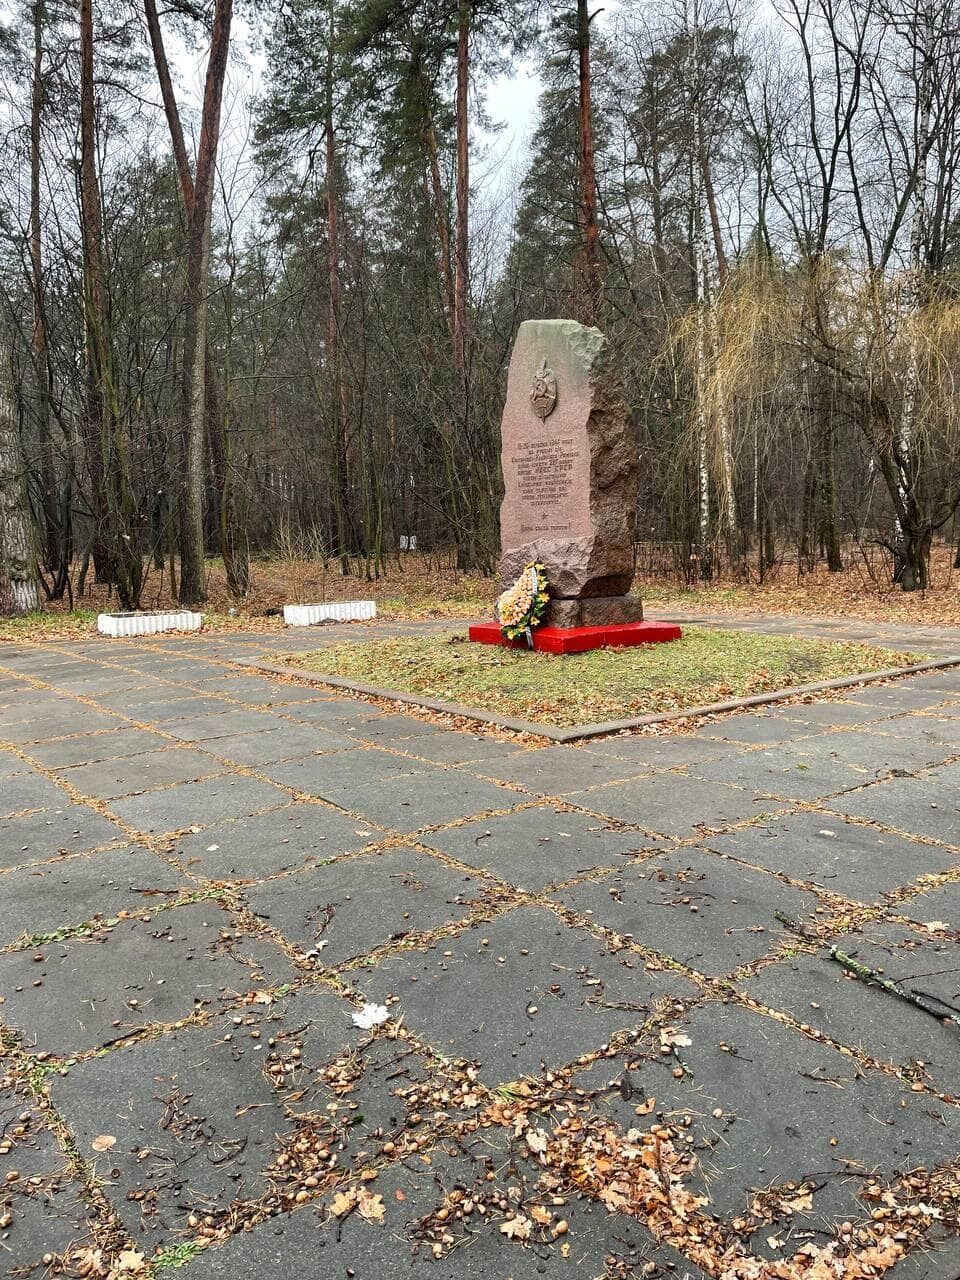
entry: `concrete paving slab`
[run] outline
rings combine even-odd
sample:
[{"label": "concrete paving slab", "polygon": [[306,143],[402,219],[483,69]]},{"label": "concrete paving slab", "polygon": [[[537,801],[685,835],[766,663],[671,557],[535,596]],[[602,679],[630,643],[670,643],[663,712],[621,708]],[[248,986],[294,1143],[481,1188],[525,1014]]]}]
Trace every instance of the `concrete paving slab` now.
[{"label": "concrete paving slab", "polygon": [[[355,724],[357,732],[368,742],[388,744],[402,744],[410,739],[434,736],[442,731],[439,726],[415,717],[399,714],[375,712],[368,707],[368,714],[357,717]],[[291,716],[296,716],[298,708],[292,704],[289,709]]]},{"label": "concrete paving slab", "polygon": [[58,775],[85,795],[103,799],[112,799],[223,773],[224,767],[208,755],[199,752],[167,745],[163,748],[113,760],[69,767],[60,771]]},{"label": "concrete paving slab", "polygon": [[[799,955],[766,969],[745,984],[745,990],[755,998],[818,1029],[840,1043],[859,1049],[881,1062],[891,1063],[951,1094],[956,1088],[960,1026],[945,1024],[878,987],[857,979],[822,953],[815,956]],[[960,1006],[960,942],[924,936],[897,925],[866,925],[861,933],[843,935],[833,940],[835,946],[861,963],[903,984],[909,990],[924,991],[947,1003],[941,1006],[945,1013]]]},{"label": "concrete paving slab", "polygon": [[615,1031],[635,1027],[650,1015],[659,999],[692,994],[694,987],[674,973],[649,971],[639,957],[628,953],[612,954],[588,932],[569,928],[544,907],[520,907],[487,924],[471,927],[456,938],[444,939],[425,951],[388,957],[375,970],[359,975],[358,983],[367,998],[383,1002],[388,996],[397,997],[396,1013],[403,1013],[408,1027],[445,1053],[479,1062],[482,1079],[492,1086],[574,1060],[586,1047],[599,1048]]},{"label": "concrete paving slab", "polygon": [[516,752],[516,743],[503,741],[490,737],[451,730],[439,730],[429,735],[418,735],[416,740],[402,744],[402,749],[408,754],[439,763],[458,764],[469,764],[474,766],[474,772],[483,772],[475,766],[480,762],[502,761]]},{"label": "concrete paving slab", "polygon": [[775,916],[778,911],[797,921],[814,915],[818,902],[814,895],[803,893],[771,876],[742,867],[730,860],[692,849],[683,849],[572,887],[553,896],[574,911],[638,943],[709,976],[721,976],[773,953],[791,936]]},{"label": "concrete paving slab", "polygon": [[127,919],[86,938],[76,938],[0,955],[0,988],[4,993],[3,1022],[41,1050],[64,1055],[104,1046],[151,1023],[169,1023],[188,1016],[195,1009],[218,1009],[244,993],[289,981],[294,972],[282,952],[271,941],[243,936],[222,909],[210,901],[171,908],[143,919]]},{"label": "concrete paving slab", "polygon": [[195,883],[149,851],[135,847],[125,847],[50,862],[9,872],[0,876],[0,947],[12,943],[26,933],[30,936],[47,934],[88,921],[112,918],[120,911],[149,909],[185,890],[195,889]]},{"label": "concrete paving slab", "polygon": [[495,780],[515,784],[532,793],[549,796],[557,796],[636,776],[644,771],[642,766],[615,758],[606,758],[577,747],[561,745],[534,750],[521,751],[492,763],[471,766],[471,771]]},{"label": "concrete paving slab", "polygon": [[267,765],[284,761],[297,760],[316,754],[326,754],[351,749],[357,744],[349,735],[318,726],[291,723],[268,729],[235,733],[203,740],[203,748],[218,757],[228,759],[238,764],[255,768],[260,772]]},{"label": "concrete paving slab", "polygon": [[118,728],[104,732],[88,734],[32,745],[29,755],[46,768],[59,769],[163,749],[169,745],[169,740],[159,734],[136,728]]},{"label": "concrete paving slab", "polygon": [[698,728],[696,736],[711,740],[752,744],[767,743],[771,744],[803,739],[817,732],[818,728],[805,723],[786,714],[786,708],[777,712],[767,713],[750,712],[720,717],[714,723]]},{"label": "concrete paving slab", "polygon": [[[925,1162],[931,1166],[951,1155],[960,1136],[960,1111],[879,1071],[864,1072],[851,1058],[764,1015],[736,1005],[711,1002],[698,1007],[676,1030],[691,1041],[677,1048],[686,1070],[678,1081],[656,1042],[646,1056],[629,1053],[617,1062],[603,1060],[574,1079],[586,1095],[601,1090],[596,1100],[583,1102],[587,1114],[596,1107],[624,1129],[667,1123],[689,1128],[699,1166],[692,1187],[707,1197],[707,1210],[727,1219],[749,1212],[757,1194],[782,1187],[782,1194],[768,1197],[775,1220],[756,1234],[753,1247],[764,1253],[766,1235],[778,1236],[783,1222],[789,1259],[797,1245],[788,1243],[795,1232],[833,1233],[836,1223],[868,1217],[870,1207],[858,1198],[866,1177],[887,1183]],[[810,1184],[812,1204],[805,1210],[788,1207],[800,1187]],[[623,1095],[624,1067],[632,1091],[628,1100]]]},{"label": "concrete paving slab", "polygon": [[199,715],[186,715],[180,718],[163,721],[159,726],[167,735],[185,742],[215,742],[226,736],[240,734],[257,734],[284,727],[285,721],[280,717],[248,709],[239,708],[224,702],[219,710]]},{"label": "concrete paving slab", "polygon": [[873,780],[874,776],[855,769],[832,756],[825,757],[811,756],[785,746],[744,753],[735,758],[690,767],[688,774],[708,781],[719,782],[751,790],[759,794],[789,800],[814,800],[833,795]]},{"label": "concrete paving slab", "polygon": [[0,1276],[7,1278],[41,1275],[48,1269],[43,1256],[93,1244],[91,1210],[82,1198],[80,1186],[70,1173],[67,1156],[45,1123],[43,1113],[11,1089],[0,1087],[0,1131],[12,1145],[9,1153],[0,1160],[0,1217],[6,1225],[0,1226]]},{"label": "concrete paving slab", "polygon": [[178,837],[171,850],[191,875],[213,880],[258,880],[314,862],[322,862],[346,852],[356,852],[380,837],[380,833],[329,807],[309,802],[297,802],[254,815],[212,824],[196,834],[189,833]]},{"label": "concrete paving slab", "polygon": [[960,846],[960,791],[957,786],[960,770],[957,766],[947,766],[925,773],[919,777],[897,777],[878,782],[830,801],[828,808],[842,814],[872,820],[910,835],[941,841],[949,845]]},{"label": "concrete paving slab", "polygon": [[813,760],[832,760],[841,762],[862,772],[866,781],[870,778],[880,779],[899,772],[914,772],[943,762],[955,753],[951,747],[938,739],[935,733],[918,730],[914,718],[888,722],[891,728],[882,732],[847,730],[804,740],[794,745],[798,755]]},{"label": "concrete paving slab", "polygon": [[593,870],[621,865],[624,860],[664,845],[630,829],[574,811],[564,812],[547,804],[453,827],[423,837],[421,842],[470,865],[487,871],[512,885],[537,893],[549,885],[583,875]]},{"label": "concrete paving slab", "polygon": [[[775,714],[808,725],[828,729],[841,726],[856,727],[872,723],[881,731],[885,730],[887,720],[892,713],[893,707],[889,698],[878,697],[876,689],[858,689],[853,699],[834,699],[796,703],[784,707]],[[929,693],[920,700],[920,706],[929,703]]]},{"label": "concrete paving slab", "polygon": [[398,943],[410,932],[430,930],[467,917],[473,904],[484,897],[484,883],[414,850],[396,849],[364,855],[360,863],[351,858],[328,866],[308,868],[246,890],[245,899],[253,912],[306,952],[318,952],[317,963],[332,967],[389,943]]},{"label": "concrete paving slab", "polygon": [[644,766],[649,766],[651,770],[664,770],[685,766],[701,765],[711,761],[736,757],[744,750],[741,744],[705,738],[702,734],[665,734],[661,735],[643,734],[618,734],[587,742],[582,749],[598,756],[612,756]]},{"label": "concrete paving slab", "polygon": [[109,714],[61,697],[54,701],[42,701],[33,706],[16,721],[0,727],[0,739],[19,745],[25,748],[34,743],[63,738],[77,734],[91,734],[122,727],[124,719],[115,714]]},{"label": "concrete paving slab", "polygon": [[5,818],[24,811],[54,808],[61,808],[69,800],[63,789],[41,774],[31,771],[21,765],[20,770],[5,777],[0,774],[0,818]]},{"label": "concrete paving slab", "polygon": [[[248,1017],[253,1026],[235,1027],[231,1019],[215,1021],[211,1026],[172,1032],[159,1040],[141,1043],[77,1065],[53,1083],[53,1100],[69,1123],[83,1157],[91,1163],[114,1210],[143,1252],[191,1236],[187,1222],[191,1214],[217,1213],[240,1199],[261,1195],[267,1188],[266,1170],[278,1153],[278,1136],[292,1127],[262,1069],[266,1050],[265,1042],[249,1035],[263,1020],[254,1013]],[[112,1138],[116,1141],[100,1154],[96,1144]]]},{"label": "concrete paving slab", "polygon": [[16,867],[53,858],[63,852],[77,852],[91,849],[126,838],[122,828],[82,804],[67,804],[60,810],[43,810],[33,814],[0,820],[0,867]]},{"label": "concrete paving slab", "polygon": [[658,774],[583,792],[572,792],[564,798],[571,803],[638,826],[651,832],[685,839],[709,829],[719,829],[777,810],[777,803],[747,790],[670,774]]},{"label": "concrete paving slab", "polygon": [[326,754],[305,756],[265,768],[260,771],[282,785],[307,793],[330,798],[332,793],[345,786],[375,783],[394,775],[407,775],[419,772],[429,772],[434,775],[438,772],[429,762],[377,748],[354,747]]},{"label": "concrete paving slab", "polygon": [[725,835],[711,837],[708,842],[710,848],[746,862],[814,884],[830,892],[869,903],[899,887],[916,881],[920,876],[943,872],[957,864],[958,856],[942,849],[818,812],[798,812],[781,815]]},{"label": "concrete paving slab", "polygon": [[920,894],[907,902],[898,904],[895,909],[898,913],[925,925],[931,925],[938,921],[946,924],[950,930],[960,933],[960,881],[954,881]]},{"label": "concrete paving slab", "polygon": [[151,833],[173,832],[195,826],[207,825],[228,817],[248,816],[260,810],[283,804],[289,798],[283,790],[268,783],[244,776],[225,775],[211,780],[184,783],[165,789],[122,798],[111,802],[111,810],[140,831]]},{"label": "concrete paving slab", "polygon": [[394,775],[380,782],[359,782],[339,787],[324,788],[323,794],[334,803],[395,831],[409,833],[458,821],[468,816],[513,808],[528,798],[519,792],[483,781],[457,771],[438,769],[409,775]]}]

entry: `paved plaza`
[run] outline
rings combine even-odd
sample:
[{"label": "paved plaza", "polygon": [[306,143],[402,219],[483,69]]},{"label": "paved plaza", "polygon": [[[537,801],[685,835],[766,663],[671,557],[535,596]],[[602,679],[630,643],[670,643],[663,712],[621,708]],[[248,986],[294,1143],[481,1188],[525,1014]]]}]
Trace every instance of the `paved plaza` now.
[{"label": "paved plaza", "polygon": [[[0,647],[0,1276],[118,1276],[150,1266],[165,1280],[249,1276],[531,1280],[535,1277],[890,1277],[894,1280],[957,1280],[960,1101],[960,668],[702,723],[694,733],[605,737],[577,745],[521,745],[243,667],[265,653],[306,647],[312,636],[203,635]],[[958,634],[815,622],[806,631],[960,654]],[[837,954],[898,982],[928,1009],[851,976]],[[331,630],[359,640],[401,626]],[[361,1027],[367,1005],[385,1006],[388,1020]]]}]

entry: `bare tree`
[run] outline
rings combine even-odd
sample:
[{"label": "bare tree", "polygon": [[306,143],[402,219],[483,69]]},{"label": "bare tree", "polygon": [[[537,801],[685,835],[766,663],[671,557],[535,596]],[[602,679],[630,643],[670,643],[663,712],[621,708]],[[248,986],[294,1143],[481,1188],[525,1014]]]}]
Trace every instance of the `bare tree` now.
[{"label": "bare tree", "polygon": [[233,6],[232,0],[216,0],[205,84],[192,204],[188,211],[184,327],[180,407],[183,448],[183,473],[180,510],[180,572],[179,597],[182,603],[196,605],[205,599],[203,502],[204,498],[204,433],[206,418],[206,387],[208,299],[211,227],[222,100],[228,59]]},{"label": "bare tree", "polygon": [[25,479],[25,464],[21,446],[15,405],[11,397],[9,371],[5,356],[0,369],[0,615],[21,614],[39,608],[38,577]]}]

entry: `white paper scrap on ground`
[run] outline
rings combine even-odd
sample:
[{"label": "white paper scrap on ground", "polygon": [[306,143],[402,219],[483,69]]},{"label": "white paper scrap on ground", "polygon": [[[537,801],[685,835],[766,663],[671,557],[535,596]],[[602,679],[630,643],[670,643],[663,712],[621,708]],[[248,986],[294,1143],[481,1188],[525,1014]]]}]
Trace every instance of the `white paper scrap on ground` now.
[{"label": "white paper scrap on ground", "polygon": [[362,1029],[368,1030],[389,1020],[389,1012],[385,1006],[368,1002],[363,1005],[361,1009],[352,1015],[353,1024]]}]

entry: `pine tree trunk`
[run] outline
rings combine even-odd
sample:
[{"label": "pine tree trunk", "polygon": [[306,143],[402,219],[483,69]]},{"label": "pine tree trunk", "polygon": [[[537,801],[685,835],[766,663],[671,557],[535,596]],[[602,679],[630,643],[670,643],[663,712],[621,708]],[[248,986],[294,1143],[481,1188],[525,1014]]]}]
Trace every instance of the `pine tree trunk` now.
[{"label": "pine tree trunk", "polygon": [[0,615],[22,614],[39,608],[36,559],[32,542],[32,531],[24,476],[25,468],[14,405],[8,396],[6,385],[0,385]]},{"label": "pine tree trunk", "polygon": [[330,400],[335,452],[335,504],[338,551],[341,574],[349,572],[349,554],[358,548],[352,498],[351,465],[348,436],[349,410],[341,344],[340,296],[341,286],[339,184],[340,180],[334,110],[335,69],[334,58],[336,32],[334,0],[329,0],[324,101],[325,175],[327,224],[327,272],[328,276],[327,343],[328,366],[332,375]]},{"label": "pine tree trunk", "polygon": [[472,446],[470,412],[470,356],[468,315],[469,293],[469,122],[468,106],[470,65],[470,34],[471,0],[461,0],[458,6],[456,104],[456,216],[454,266],[454,367],[457,425],[456,447],[469,450],[463,483],[468,492],[463,505],[465,521],[457,536],[458,568],[466,572],[476,569],[482,560],[477,525],[482,520],[483,504],[472,499],[478,484],[479,461]]},{"label": "pine tree trunk", "polygon": [[94,527],[91,548],[98,575],[109,577],[104,489],[104,461],[108,446],[104,436],[104,402],[101,371],[103,339],[102,331],[104,299],[101,241],[102,229],[96,162],[92,0],[80,0],[81,80],[81,149],[79,185],[83,242],[84,289],[85,375],[84,433]]},{"label": "pine tree trunk", "polygon": [[86,386],[84,429],[94,522],[91,546],[98,579],[115,586],[122,609],[138,608],[143,584],[143,567],[139,549],[139,515],[131,485],[127,449],[118,412],[115,361],[102,244],[103,228],[97,160],[94,63],[93,0],[80,0],[80,196],[83,251],[83,293],[85,338]]},{"label": "pine tree trunk", "polygon": [[451,253],[449,224],[441,174],[436,133],[432,120],[428,119],[423,130],[423,139],[428,165],[431,192],[433,199],[439,245],[439,272],[441,293],[444,304],[444,311],[451,337],[455,341],[455,325],[454,321],[455,307],[453,273],[451,267]]},{"label": "pine tree trunk", "polygon": [[580,191],[581,269],[581,311],[583,322],[591,326],[598,322],[602,303],[602,277],[601,279],[594,139],[591,100],[590,19],[587,0],[577,0],[577,39],[579,82],[579,160],[578,171]]},{"label": "pine tree trunk", "polygon": [[468,427],[469,397],[468,379],[467,318],[469,283],[469,131],[468,104],[469,80],[469,40],[470,0],[460,0],[458,8],[456,108],[456,214],[454,304],[454,357],[458,418],[461,437],[465,438]]},{"label": "pine tree trunk", "polygon": [[54,580],[48,594],[59,599],[64,593],[69,565],[66,558],[64,518],[61,508],[61,492],[53,450],[51,427],[51,384],[47,345],[45,309],[45,282],[42,243],[41,196],[41,136],[43,105],[43,61],[46,0],[33,0],[33,57],[30,130],[30,187],[29,242],[33,311],[32,349],[37,402],[36,408],[44,530],[44,561]]},{"label": "pine tree trunk", "polygon": [[183,360],[180,403],[183,468],[180,507],[180,549],[181,561],[179,593],[180,603],[196,606],[205,600],[203,497],[204,493],[204,432],[206,416],[206,361],[210,243],[216,160],[219,141],[221,105],[228,58],[233,0],[217,0],[207,69],[194,188],[194,198],[188,226]]},{"label": "pine tree trunk", "polygon": [[469,29],[470,9],[469,0],[461,0],[458,9],[456,109],[456,218],[454,302],[454,332],[455,362],[461,413],[465,418],[467,370],[467,307],[469,283],[469,135],[468,108],[469,74]]},{"label": "pine tree trunk", "polygon": [[[220,386],[209,348],[209,342],[205,342],[204,369],[206,427],[215,467],[219,508],[217,525],[218,543],[231,595],[235,598],[244,598],[249,586],[249,548],[246,524],[246,503],[236,490],[231,442],[227,437],[226,405],[221,406]],[[158,80],[181,190],[186,222],[189,227],[193,215],[195,188],[155,0],[144,0],[144,8]]]}]

